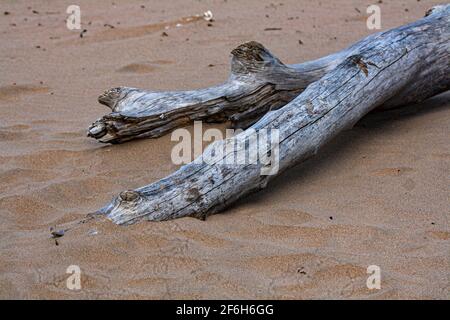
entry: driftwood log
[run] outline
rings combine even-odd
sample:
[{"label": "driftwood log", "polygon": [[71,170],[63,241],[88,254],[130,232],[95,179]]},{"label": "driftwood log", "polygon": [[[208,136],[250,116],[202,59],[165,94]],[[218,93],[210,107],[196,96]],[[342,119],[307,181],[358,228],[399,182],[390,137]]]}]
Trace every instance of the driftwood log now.
[{"label": "driftwood log", "polygon": [[[450,86],[450,4],[432,8],[424,18],[408,25],[370,36],[341,52],[315,61],[293,66],[285,66],[260,45],[251,42],[233,51],[232,74],[229,81],[221,86],[197,91],[168,93],[149,93],[135,89],[122,88],[105,94],[100,100],[111,107],[114,112],[96,122],[90,129],[90,135],[107,142],[122,142],[136,137],[157,136],[171,129],[196,119],[220,121],[233,117],[239,121],[252,122],[266,112],[262,118],[245,131],[234,138],[240,141],[247,141],[252,130],[279,129],[279,173],[302,162],[317,153],[320,148],[343,130],[352,126],[367,113],[378,107],[390,107],[414,103],[448,90]],[[233,202],[247,194],[265,187],[277,175],[261,175],[262,163],[243,165],[226,165],[218,159],[214,164],[196,161],[183,166],[176,172],[161,180],[136,190],[124,191],[99,212],[118,224],[130,224],[143,220],[157,221],[189,216],[201,218],[220,211]],[[212,143],[203,154],[222,148],[230,139]],[[233,156],[236,149],[222,155],[223,158]]]}]

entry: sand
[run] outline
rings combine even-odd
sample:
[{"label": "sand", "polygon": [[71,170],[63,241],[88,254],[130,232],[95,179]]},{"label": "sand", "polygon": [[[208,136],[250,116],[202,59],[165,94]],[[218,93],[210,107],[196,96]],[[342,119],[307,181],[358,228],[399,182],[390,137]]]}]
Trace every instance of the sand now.
[{"label": "sand", "polygon": [[[66,9],[73,1],[21,1],[4,0],[0,12],[0,292],[0,298],[41,299],[117,298],[132,299],[206,298],[308,299],[312,298],[425,299],[450,298],[450,237],[448,184],[450,168],[450,94],[443,94],[407,111],[382,113],[366,117],[351,130],[343,133],[313,159],[281,176],[264,191],[244,199],[222,214],[209,217],[206,222],[191,218],[159,223],[142,223],[128,227],[119,227],[106,220],[93,221],[69,232],[57,244],[49,236],[49,228],[78,220],[106,204],[120,191],[145,185],[166,176],[178,168],[170,161],[171,136],[110,146],[85,137],[87,126],[109,110],[96,102],[97,96],[108,88],[123,85],[159,90],[192,89],[214,85],[226,79],[229,72],[229,52],[244,41],[259,40],[286,63],[295,63],[316,58],[341,49],[372,32],[365,27],[365,9],[372,1],[308,1],[304,0],[252,1],[81,1],[83,37],[65,27]],[[439,1],[385,0],[381,3],[383,30],[416,20]],[[66,288],[66,268],[77,264],[81,270],[82,290],[74,291]],[[379,265],[382,274],[381,289],[369,290],[366,285],[368,265]],[[185,18],[212,10],[216,20],[211,27],[203,20],[185,23]],[[264,31],[267,27],[283,30]]]}]

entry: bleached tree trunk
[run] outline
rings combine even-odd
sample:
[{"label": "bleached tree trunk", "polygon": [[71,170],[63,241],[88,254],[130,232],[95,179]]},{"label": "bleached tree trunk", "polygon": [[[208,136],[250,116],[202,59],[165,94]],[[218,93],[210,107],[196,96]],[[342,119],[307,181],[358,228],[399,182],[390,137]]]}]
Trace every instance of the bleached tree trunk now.
[{"label": "bleached tree trunk", "polygon": [[[435,7],[426,17],[411,24],[372,36],[351,47],[350,54],[346,53],[337,66],[332,66],[333,58],[324,58],[327,72],[321,79],[317,72],[313,82],[291,102],[277,110],[270,111],[251,127],[234,138],[240,142],[248,140],[252,131],[272,130],[277,128],[279,135],[279,173],[302,162],[317,153],[320,148],[343,130],[352,126],[367,113],[380,106],[393,106],[420,101],[450,89],[450,5]],[[220,210],[247,194],[265,187],[277,175],[261,175],[264,164],[231,165],[222,163],[218,158],[214,164],[195,161],[182,167],[168,177],[142,188],[123,192],[99,212],[118,224],[129,224],[144,220],[164,220],[188,216],[203,218]],[[285,77],[299,84],[296,73],[289,78],[291,67],[282,66],[284,72],[279,72],[275,78],[281,81]],[[205,152],[222,149],[229,140],[212,143]],[[230,157],[236,154],[236,150],[224,154],[222,158]],[[264,50],[258,47],[255,60]],[[190,94],[183,93],[182,100],[186,100]],[[263,98],[258,108],[264,108]],[[249,144],[250,149],[258,147],[253,144]],[[115,108],[121,109],[120,102]],[[213,102],[209,108],[214,108]]]}]

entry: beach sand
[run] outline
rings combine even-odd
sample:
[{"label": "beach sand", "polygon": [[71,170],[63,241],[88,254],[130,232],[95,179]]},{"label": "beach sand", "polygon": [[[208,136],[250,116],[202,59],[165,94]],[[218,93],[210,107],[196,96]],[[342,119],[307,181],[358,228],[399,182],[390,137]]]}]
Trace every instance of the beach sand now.
[{"label": "beach sand", "polygon": [[[426,299],[450,298],[450,226],[449,222],[450,122],[450,94],[444,94],[411,108],[367,116],[351,130],[343,133],[311,160],[281,175],[263,191],[243,199],[231,208],[204,221],[188,218],[158,223],[146,222],[123,228],[103,219],[90,222],[70,231],[56,243],[50,237],[49,228],[78,220],[103,206],[121,191],[142,186],[164,177],[178,168],[169,160],[173,143],[168,136],[116,145],[104,145],[86,137],[87,126],[110,110],[97,103],[97,97],[105,90],[120,85],[157,90],[194,89],[218,84],[229,76],[229,52],[244,41],[260,41],[285,63],[297,63],[317,58],[341,49],[373,32],[366,28],[366,8],[372,2],[359,0],[331,1],[284,0],[280,1],[123,1],[80,1],[83,34],[66,28],[66,9],[73,1],[44,1],[4,0],[0,12],[0,273],[0,298],[41,299],[117,298],[132,299],[206,298],[307,299],[313,298]],[[419,19],[427,9],[440,2],[428,0],[382,0],[382,31]],[[81,290],[69,290],[66,285],[67,269],[72,264],[81,268]],[[366,285],[369,265],[379,266],[381,271],[381,289],[369,290]],[[202,20],[185,23],[183,18],[211,10],[215,19],[211,26]],[[265,28],[283,28],[270,31]]]}]

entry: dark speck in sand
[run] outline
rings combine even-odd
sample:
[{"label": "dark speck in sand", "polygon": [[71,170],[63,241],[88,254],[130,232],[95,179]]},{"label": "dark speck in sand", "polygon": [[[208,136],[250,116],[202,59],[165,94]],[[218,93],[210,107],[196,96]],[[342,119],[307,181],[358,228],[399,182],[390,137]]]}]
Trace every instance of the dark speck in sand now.
[{"label": "dark speck in sand", "polygon": [[306,273],[303,268],[304,267],[297,269],[297,273],[303,274],[307,274]]}]

